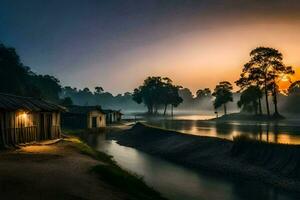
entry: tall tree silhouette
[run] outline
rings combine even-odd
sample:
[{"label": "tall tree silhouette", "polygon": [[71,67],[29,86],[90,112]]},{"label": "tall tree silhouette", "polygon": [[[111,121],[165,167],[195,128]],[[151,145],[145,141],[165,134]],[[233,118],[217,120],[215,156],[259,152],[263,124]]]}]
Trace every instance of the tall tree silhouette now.
[{"label": "tall tree silhouette", "polygon": [[[240,78],[235,82],[237,86],[241,87],[239,92],[242,92],[246,90],[250,87],[253,86],[262,91],[264,88],[264,82],[262,72],[260,68],[251,68],[248,63],[247,62],[244,66],[242,73],[240,74]],[[262,96],[259,95],[258,98],[258,104],[259,114],[261,115],[263,114],[262,109],[262,104],[261,102]]]},{"label": "tall tree silhouette", "polygon": [[214,104],[215,110],[223,105],[224,111],[224,115],[227,115],[227,109],[226,104],[231,101],[233,101],[232,92],[233,87],[232,86],[230,82],[226,81],[222,81],[216,86],[212,95],[215,97]]},{"label": "tall tree silhouette", "polygon": [[270,111],[268,97],[271,92],[273,97],[273,101],[274,105],[275,115],[279,115],[278,111],[277,102],[277,97],[278,89],[277,80],[279,76],[284,74],[287,75],[293,74],[294,72],[290,66],[285,66],[283,63],[283,58],[281,53],[277,50],[273,48],[265,47],[258,47],[250,52],[250,61],[244,65],[240,80],[237,84],[243,85],[243,78],[247,79],[246,80],[246,85],[251,85],[251,83],[256,81],[256,85],[262,83],[265,96],[266,103],[267,115],[270,116]]}]

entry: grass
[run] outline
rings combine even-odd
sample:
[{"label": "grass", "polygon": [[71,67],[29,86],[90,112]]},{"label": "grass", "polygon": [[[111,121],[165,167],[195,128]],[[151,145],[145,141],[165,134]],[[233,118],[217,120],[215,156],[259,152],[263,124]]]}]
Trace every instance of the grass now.
[{"label": "grass", "polygon": [[129,194],[132,200],[161,200],[165,199],[160,194],[150,187],[146,185],[142,178],[136,175],[134,175],[124,170],[117,165],[113,164],[111,165],[98,165],[93,168],[92,171],[93,172],[99,175],[102,180],[104,180],[114,186]]},{"label": "grass", "polygon": [[263,141],[252,139],[246,136],[239,136],[234,138],[232,147],[231,151],[231,155],[253,165],[260,166],[282,176],[288,177],[294,179],[300,180],[300,145],[281,144]]},{"label": "grass", "polygon": [[79,133],[81,133],[85,131],[82,129],[73,129],[63,128],[62,132],[67,135],[75,136],[79,136]]},{"label": "grass", "polygon": [[[95,159],[105,163],[106,164],[94,166],[91,170],[91,172],[97,174],[101,179],[114,186],[126,193],[130,195],[128,200],[166,200],[160,194],[152,188],[146,185],[146,184],[140,176],[131,173],[121,168],[117,164],[113,159],[113,157],[102,152],[98,152],[78,138],[73,136],[74,137],[68,137],[64,139],[73,143],[75,148],[82,154],[90,156]],[[71,130],[72,135],[77,135],[75,130]]]},{"label": "grass", "polygon": [[91,147],[79,139],[80,138],[75,137],[71,137],[69,138],[65,138],[66,141],[69,141],[73,143],[75,148],[81,153],[85,155],[87,155],[97,160],[110,164],[115,164],[115,161],[111,158],[113,157],[102,152],[99,152],[95,150]]}]

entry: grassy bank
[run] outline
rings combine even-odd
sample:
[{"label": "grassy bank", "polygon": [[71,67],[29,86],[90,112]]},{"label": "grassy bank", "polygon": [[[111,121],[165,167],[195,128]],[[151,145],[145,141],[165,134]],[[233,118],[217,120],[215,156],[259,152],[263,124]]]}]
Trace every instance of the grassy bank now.
[{"label": "grassy bank", "polygon": [[[79,139],[73,136],[66,139],[74,143],[74,147],[82,153],[91,157],[104,163],[103,165],[98,165],[93,167],[90,172],[98,176],[101,180],[106,182],[115,187],[128,194],[131,200],[141,200],[139,199],[148,200],[161,200],[165,199],[156,191],[150,187],[146,185],[142,178],[134,174],[130,173],[118,166],[112,157],[102,152],[95,151],[94,149]],[[76,130],[67,130],[68,134],[77,135]]]},{"label": "grassy bank", "polygon": [[299,174],[300,164],[300,145],[294,145],[272,144],[264,142],[259,142],[242,137],[231,141],[219,138],[189,135],[176,132],[148,126],[138,123],[132,129],[125,131],[115,138],[119,144],[132,147],[177,163],[185,166],[208,171],[236,177],[238,179],[243,179],[247,178],[260,181],[274,185],[278,187],[300,192],[300,178]]},{"label": "grassy bank", "polygon": [[231,150],[231,156],[235,158],[239,158],[241,160],[251,164],[257,166],[261,167],[279,175],[296,180],[300,180],[300,145],[293,145],[273,143],[269,143],[264,141],[260,141],[250,138],[246,136],[239,136],[234,138],[233,143]]}]

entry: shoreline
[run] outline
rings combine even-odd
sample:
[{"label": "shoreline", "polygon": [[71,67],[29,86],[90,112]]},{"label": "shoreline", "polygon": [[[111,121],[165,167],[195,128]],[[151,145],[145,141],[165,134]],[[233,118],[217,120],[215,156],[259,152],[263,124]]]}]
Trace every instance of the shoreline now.
[{"label": "shoreline", "polygon": [[277,122],[289,119],[281,115],[272,115],[268,116],[264,114],[262,115],[257,115],[241,113],[229,113],[231,114],[223,115],[217,118],[217,117],[208,120],[211,121],[242,121],[261,122]]},{"label": "shoreline", "polygon": [[225,139],[202,136],[196,136],[184,134],[178,132],[152,127],[138,123],[130,129],[117,134],[113,134],[110,138],[116,140],[118,144],[135,148],[150,154],[184,166],[196,169],[209,171],[210,172],[242,179],[249,179],[263,182],[285,190],[289,190],[295,192],[300,192],[300,168],[296,166],[300,166],[300,145],[293,145],[269,144],[265,143],[259,144],[253,144],[258,151],[250,152],[252,147],[245,145],[239,145],[241,152],[235,152],[234,156],[232,148],[237,146],[234,142]]}]

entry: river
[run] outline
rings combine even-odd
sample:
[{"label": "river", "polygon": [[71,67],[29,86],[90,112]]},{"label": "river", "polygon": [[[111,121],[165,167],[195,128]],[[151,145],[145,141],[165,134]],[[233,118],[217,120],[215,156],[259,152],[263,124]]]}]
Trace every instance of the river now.
[{"label": "river", "polygon": [[211,115],[184,114],[174,115],[174,118],[162,118],[164,117],[156,118],[139,118],[135,120],[140,121],[144,123],[158,127],[177,131],[188,134],[203,136],[217,137],[232,140],[235,136],[242,135],[247,135],[252,138],[265,141],[278,143],[291,144],[300,144],[300,120],[296,118],[292,118],[276,122],[257,122],[241,121],[219,122],[206,120],[215,117]]},{"label": "river", "polygon": [[84,137],[85,141],[97,149],[113,156],[116,162],[123,168],[127,170],[143,177],[146,183],[161,193],[170,200],[295,200],[300,198],[295,194],[280,190],[270,186],[254,181],[245,180],[243,181],[238,181],[234,179],[216,176],[201,172],[175,164],[147,154],[133,148],[122,146],[111,140],[106,140],[106,134],[85,134]]}]

